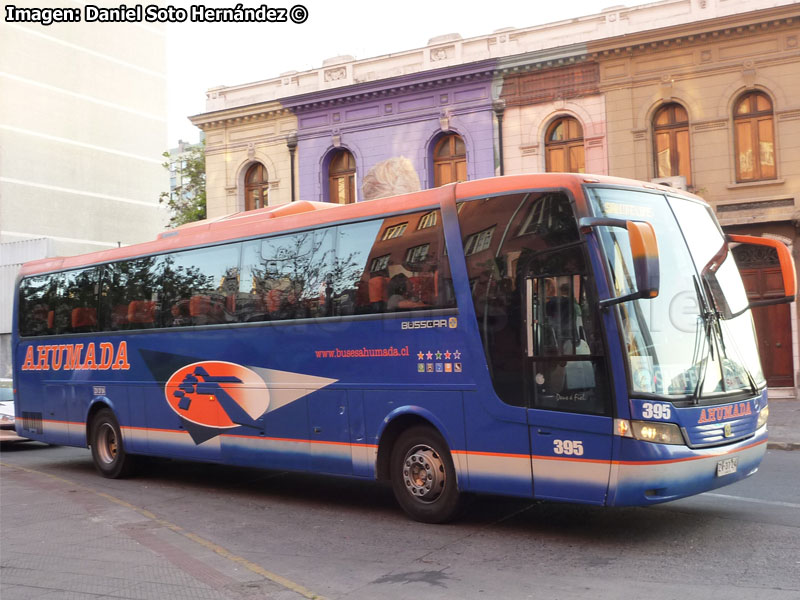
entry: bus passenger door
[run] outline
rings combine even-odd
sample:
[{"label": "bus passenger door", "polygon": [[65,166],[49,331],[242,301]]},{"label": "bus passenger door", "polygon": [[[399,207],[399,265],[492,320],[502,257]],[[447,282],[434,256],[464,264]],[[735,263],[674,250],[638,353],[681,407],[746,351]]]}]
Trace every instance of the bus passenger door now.
[{"label": "bus passenger door", "polygon": [[610,473],[612,445],[612,423],[599,316],[587,299],[588,287],[580,248],[547,259],[531,261],[522,289],[524,313],[522,338],[526,341],[525,376],[534,494],[538,498],[601,504],[605,502]]}]

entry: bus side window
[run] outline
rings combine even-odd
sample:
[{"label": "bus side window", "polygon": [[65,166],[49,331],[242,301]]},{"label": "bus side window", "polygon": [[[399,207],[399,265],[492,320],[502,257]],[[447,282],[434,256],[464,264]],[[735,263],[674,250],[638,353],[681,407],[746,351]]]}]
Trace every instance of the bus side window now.
[{"label": "bus side window", "polygon": [[334,255],[335,227],[250,241],[243,244],[241,275],[238,286],[237,313],[239,321],[286,320],[327,316],[331,316],[333,309],[331,282],[336,275],[336,263]]},{"label": "bus side window", "polygon": [[235,243],[203,249],[175,252],[161,257],[162,263],[160,321],[160,326],[164,327],[186,325],[206,325],[230,323],[236,320],[235,310],[239,285],[239,264],[241,244]]},{"label": "bus side window", "polygon": [[100,319],[104,330],[112,331],[132,329],[149,328],[156,326],[156,302],[159,297],[161,276],[160,257],[148,257],[144,258],[122,261],[108,265],[103,269],[100,303]]},{"label": "bus side window", "polygon": [[63,272],[60,290],[60,301],[57,306],[55,316],[58,329],[58,333],[81,333],[98,331],[97,311],[99,288],[99,268],[93,267],[86,269]]},{"label": "bus side window", "polygon": [[21,281],[19,291],[19,330],[21,335],[30,336],[47,335],[53,333],[54,324],[55,306],[57,302],[57,293],[61,274],[49,274],[25,278]]},{"label": "bus side window", "polygon": [[337,294],[345,293],[354,302],[354,313],[369,314],[455,307],[455,299],[452,290],[449,263],[445,251],[441,214],[439,210],[428,210],[367,222],[340,226],[337,242],[337,259],[348,274]]}]

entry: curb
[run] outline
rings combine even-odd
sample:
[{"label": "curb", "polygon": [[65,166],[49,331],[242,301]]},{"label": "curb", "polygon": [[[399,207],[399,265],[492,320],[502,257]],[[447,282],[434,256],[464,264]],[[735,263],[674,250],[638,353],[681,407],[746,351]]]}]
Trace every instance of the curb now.
[{"label": "curb", "polygon": [[769,449],[784,450],[791,451],[796,450],[800,450],[800,442],[768,442],[767,447]]}]

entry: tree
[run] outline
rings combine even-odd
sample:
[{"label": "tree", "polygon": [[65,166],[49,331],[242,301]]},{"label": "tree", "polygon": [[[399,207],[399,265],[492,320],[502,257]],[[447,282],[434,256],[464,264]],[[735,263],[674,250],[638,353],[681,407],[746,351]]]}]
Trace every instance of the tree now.
[{"label": "tree", "polygon": [[[166,204],[170,212],[170,227],[176,227],[188,223],[206,218],[206,185],[205,162],[205,140],[200,143],[190,147],[188,151],[180,155],[175,171],[180,176],[180,183],[169,192],[161,192],[158,202]],[[168,159],[163,165],[166,169],[170,170],[173,159],[169,152],[164,152],[163,156]]]}]

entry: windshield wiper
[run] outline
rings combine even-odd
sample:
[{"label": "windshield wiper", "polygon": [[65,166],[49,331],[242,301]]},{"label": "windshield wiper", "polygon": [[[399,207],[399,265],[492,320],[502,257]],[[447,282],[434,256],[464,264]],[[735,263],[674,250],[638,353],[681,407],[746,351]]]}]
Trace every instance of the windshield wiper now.
[{"label": "windshield wiper", "polygon": [[[713,349],[716,343],[716,337],[713,332],[715,322],[718,317],[717,313],[710,309],[702,292],[701,285],[696,275],[693,275],[693,281],[696,293],[703,328],[704,340],[707,345],[705,349],[698,347],[702,339],[697,331],[695,346],[695,351],[693,354],[693,367],[699,366],[699,372],[692,398],[693,404],[698,404],[701,397],[709,361],[714,359]],[[701,358],[699,362],[694,359]]]},{"label": "windshield wiper", "polygon": [[[722,321],[735,318],[743,312],[732,314],[725,297],[716,279],[716,272],[725,258],[721,256],[722,250],[704,267],[702,277],[706,287],[708,303],[703,305],[704,319],[707,328],[713,328],[715,344],[722,371],[722,383],[723,391],[728,392],[725,374],[725,360],[735,365],[737,373],[743,371],[754,395],[757,391],[755,381],[745,364],[734,360],[728,355],[728,349],[723,330]],[[695,286],[699,302],[700,298],[699,282],[695,276]],[[721,308],[718,303],[722,304]],[[695,400],[699,400],[699,396]]]}]

